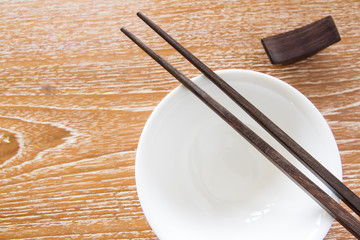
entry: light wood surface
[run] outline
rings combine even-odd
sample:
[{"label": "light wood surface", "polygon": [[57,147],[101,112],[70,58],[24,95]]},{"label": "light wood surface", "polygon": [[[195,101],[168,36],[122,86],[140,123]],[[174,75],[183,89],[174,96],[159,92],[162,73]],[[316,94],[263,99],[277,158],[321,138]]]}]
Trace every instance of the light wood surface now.
[{"label": "light wood surface", "polygon": [[[355,0],[293,1],[259,1],[161,0],[120,0],[70,1],[66,0],[22,1],[0,1],[0,239],[157,239],[144,217],[136,192],[134,168],[137,143],[144,124],[152,111],[165,95],[178,86],[178,82],[154,62],[119,31],[120,27],[125,26],[140,37],[190,78],[200,74],[134,15],[140,10],[148,16],[214,70],[236,68],[256,70],[279,78],[295,87],[311,100],[327,120],[336,138],[342,156],[344,183],[360,196],[360,2]],[[303,61],[287,66],[275,66],[271,65],[260,42],[261,38],[296,28],[329,15],[333,17],[342,38],[340,42]],[[354,239],[335,221],[326,239]]]}]

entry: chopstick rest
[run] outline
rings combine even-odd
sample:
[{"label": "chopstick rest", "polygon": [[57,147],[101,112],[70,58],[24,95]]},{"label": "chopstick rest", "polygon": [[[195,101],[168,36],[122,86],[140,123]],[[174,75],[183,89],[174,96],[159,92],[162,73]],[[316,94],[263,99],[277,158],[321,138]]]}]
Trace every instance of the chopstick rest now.
[{"label": "chopstick rest", "polygon": [[339,33],[331,16],[329,16],[307,25],[291,31],[268,37],[261,39],[262,44],[272,64],[291,64],[311,56],[323,49],[341,40]]}]

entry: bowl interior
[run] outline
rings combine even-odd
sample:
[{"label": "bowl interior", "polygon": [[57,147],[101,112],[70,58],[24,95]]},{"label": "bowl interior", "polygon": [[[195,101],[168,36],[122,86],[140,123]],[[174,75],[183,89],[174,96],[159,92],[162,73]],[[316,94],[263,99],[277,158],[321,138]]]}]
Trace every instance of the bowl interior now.
[{"label": "bowl interior", "polygon": [[[221,119],[184,87],[180,86],[166,97],[156,108],[147,122],[140,139],[136,158],[136,182],[140,201],[146,217],[159,239],[323,239],[334,220],[314,202],[310,197]],[[337,176],[341,178],[341,162],[336,143],[330,129],[322,116],[312,103],[299,92],[287,84],[273,77],[256,72],[244,70],[225,70],[216,72],[286,132]],[[324,186],[315,178],[277,142],[241,109],[204,77],[200,76],[193,80],[287,158],[321,186]]]}]

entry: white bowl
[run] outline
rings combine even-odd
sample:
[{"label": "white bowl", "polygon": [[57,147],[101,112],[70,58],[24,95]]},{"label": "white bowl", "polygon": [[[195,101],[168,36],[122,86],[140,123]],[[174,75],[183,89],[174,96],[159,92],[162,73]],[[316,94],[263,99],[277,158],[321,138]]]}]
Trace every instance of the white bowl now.
[{"label": "white bowl", "polygon": [[[151,115],[145,126],[139,142],[136,160],[136,183],[140,202],[147,220],[158,237],[163,240],[218,239],[287,239],[312,240],[323,239],[334,220],[311,198],[220,118],[183,86],[179,86],[163,99]],[[278,79],[265,74],[246,70],[222,70],[217,73],[293,138],[340,179],[342,178],[341,160],[335,140],[329,127],[320,113],[310,101],[294,88]],[[212,83],[203,76],[192,79],[200,86],[231,111],[282,154],[330,193],[315,177],[240,108],[226,96]]]}]

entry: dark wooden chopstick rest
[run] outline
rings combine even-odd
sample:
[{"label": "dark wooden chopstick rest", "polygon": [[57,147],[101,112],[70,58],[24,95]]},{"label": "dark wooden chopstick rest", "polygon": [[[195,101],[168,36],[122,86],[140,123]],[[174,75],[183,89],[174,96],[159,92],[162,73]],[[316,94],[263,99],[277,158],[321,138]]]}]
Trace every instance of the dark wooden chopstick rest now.
[{"label": "dark wooden chopstick rest", "polygon": [[291,64],[311,56],[323,49],[341,40],[341,38],[334,22],[331,16],[329,16],[315,22],[291,31],[268,37],[262,39],[261,42],[272,64]]}]

